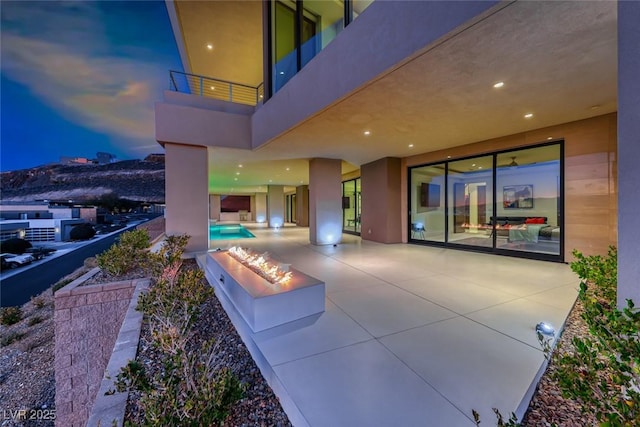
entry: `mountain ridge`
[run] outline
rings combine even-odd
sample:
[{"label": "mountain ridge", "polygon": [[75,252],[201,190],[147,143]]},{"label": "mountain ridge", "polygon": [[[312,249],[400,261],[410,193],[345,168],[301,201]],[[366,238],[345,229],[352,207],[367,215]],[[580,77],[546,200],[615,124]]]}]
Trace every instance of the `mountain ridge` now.
[{"label": "mountain ridge", "polygon": [[158,203],[164,203],[165,179],[164,162],[154,158],[150,160],[127,160],[101,165],[71,165],[53,164],[40,166],[32,168],[0,173],[0,201],[25,202],[39,200],[71,200],[79,202],[94,200],[105,194],[114,193],[121,198],[139,202]]}]

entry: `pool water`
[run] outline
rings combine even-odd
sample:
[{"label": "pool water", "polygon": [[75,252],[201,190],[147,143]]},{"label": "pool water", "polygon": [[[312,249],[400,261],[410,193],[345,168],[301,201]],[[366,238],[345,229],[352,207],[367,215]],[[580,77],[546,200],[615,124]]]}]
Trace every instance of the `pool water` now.
[{"label": "pool water", "polygon": [[252,238],[256,237],[252,233],[240,224],[218,224],[214,225],[210,225],[209,230],[209,240],[224,240],[231,239]]}]

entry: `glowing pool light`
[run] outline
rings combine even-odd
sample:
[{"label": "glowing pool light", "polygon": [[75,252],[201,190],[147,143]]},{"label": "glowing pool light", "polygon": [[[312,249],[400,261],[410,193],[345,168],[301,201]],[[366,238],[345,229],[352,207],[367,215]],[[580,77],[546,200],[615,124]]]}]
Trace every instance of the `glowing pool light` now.
[{"label": "glowing pool light", "polygon": [[268,253],[258,254],[246,249],[235,246],[228,250],[229,255],[251,269],[272,284],[284,285],[291,280],[292,274],[287,268],[283,268],[277,263],[269,261]]}]

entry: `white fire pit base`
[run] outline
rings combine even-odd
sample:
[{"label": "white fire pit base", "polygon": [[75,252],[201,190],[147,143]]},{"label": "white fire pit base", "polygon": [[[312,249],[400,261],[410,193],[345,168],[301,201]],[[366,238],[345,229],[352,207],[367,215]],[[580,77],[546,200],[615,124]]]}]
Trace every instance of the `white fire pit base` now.
[{"label": "white fire pit base", "polygon": [[317,279],[292,268],[293,278],[285,285],[276,285],[272,284],[244,265],[230,256],[224,251],[209,253],[206,262],[206,274],[209,281],[216,289],[224,292],[236,309],[244,319],[253,332],[257,332],[312,315],[324,312],[325,308],[325,283]]}]

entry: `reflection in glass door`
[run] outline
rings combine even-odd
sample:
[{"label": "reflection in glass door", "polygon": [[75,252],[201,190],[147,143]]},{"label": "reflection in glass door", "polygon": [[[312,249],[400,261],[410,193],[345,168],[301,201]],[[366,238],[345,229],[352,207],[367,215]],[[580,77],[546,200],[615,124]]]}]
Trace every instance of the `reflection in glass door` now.
[{"label": "reflection in glass door", "polygon": [[343,216],[343,231],[347,233],[356,234],[360,235],[361,227],[361,181],[360,177],[355,179],[343,182],[342,202]]},{"label": "reflection in glass door", "polygon": [[410,239],[417,240],[441,242],[445,242],[445,181],[446,165],[443,163],[411,169],[411,190],[412,196],[410,199]]},{"label": "reflection in glass door", "polygon": [[449,209],[448,216],[448,242],[461,245],[477,246],[491,248],[493,244],[492,235],[492,228],[489,222],[493,208],[492,198],[493,178],[493,156],[485,156],[451,162],[448,166],[448,205]]}]

